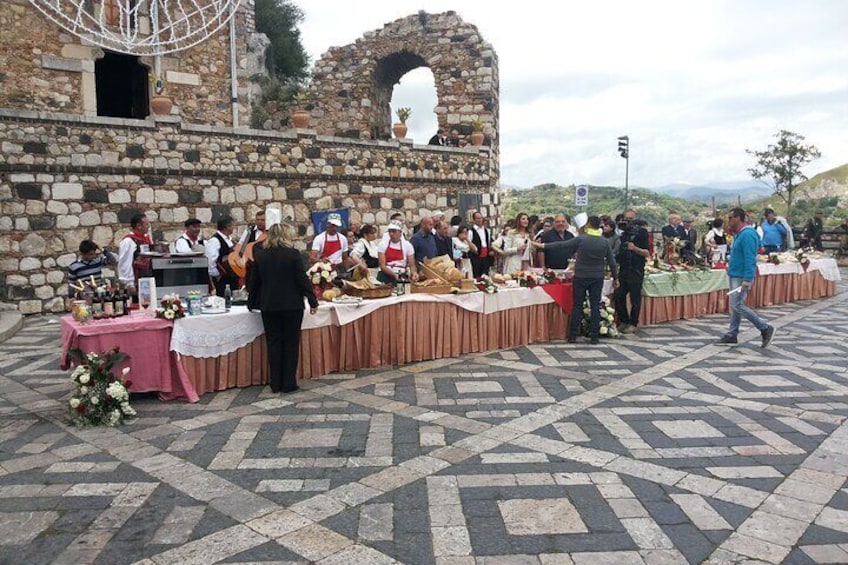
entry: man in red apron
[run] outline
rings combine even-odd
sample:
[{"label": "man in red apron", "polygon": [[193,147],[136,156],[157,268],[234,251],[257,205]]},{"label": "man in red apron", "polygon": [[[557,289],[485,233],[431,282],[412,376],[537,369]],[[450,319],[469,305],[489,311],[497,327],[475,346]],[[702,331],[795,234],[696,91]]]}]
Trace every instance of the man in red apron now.
[{"label": "man in red apron", "polygon": [[339,229],[342,225],[341,216],[335,212],[328,215],[327,224],[327,229],[316,236],[313,241],[310,253],[310,258],[313,263],[320,261],[329,262],[334,268],[342,267],[348,263],[348,242],[347,238],[339,233]]}]

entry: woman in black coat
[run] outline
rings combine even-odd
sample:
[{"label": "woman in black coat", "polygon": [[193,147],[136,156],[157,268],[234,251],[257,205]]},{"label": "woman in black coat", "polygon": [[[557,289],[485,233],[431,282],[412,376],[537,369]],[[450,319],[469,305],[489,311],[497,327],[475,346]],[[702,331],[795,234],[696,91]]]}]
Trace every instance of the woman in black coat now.
[{"label": "woman in black coat", "polygon": [[296,375],[298,363],[301,326],[305,309],[303,299],[307,298],[310,305],[310,315],[316,312],[318,303],[306,275],[304,264],[299,251],[291,247],[287,229],[280,222],[268,227],[266,240],[256,245],[254,249],[254,263],[251,269],[248,304],[250,310],[259,309],[261,313],[264,327],[270,367],[270,387],[273,392],[290,393],[298,390]]}]

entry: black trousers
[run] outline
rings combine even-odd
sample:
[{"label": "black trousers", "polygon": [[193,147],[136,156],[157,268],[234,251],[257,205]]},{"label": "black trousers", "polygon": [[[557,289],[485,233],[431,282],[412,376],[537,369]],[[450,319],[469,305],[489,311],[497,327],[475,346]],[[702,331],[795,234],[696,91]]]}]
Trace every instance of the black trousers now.
[{"label": "black trousers", "polygon": [[575,277],[572,281],[573,287],[573,305],[568,338],[575,338],[580,336],[580,329],[583,313],[583,306],[587,293],[590,307],[589,337],[598,337],[600,326],[600,303],[602,295],[604,280],[603,278],[579,278]]},{"label": "black trousers", "polygon": [[490,253],[490,255],[486,257],[481,257],[474,255],[470,257],[472,265],[473,277],[476,278],[480,278],[481,276],[489,274],[489,270],[493,263],[493,259]]},{"label": "black trousers", "polygon": [[[644,277],[644,273],[623,269],[619,273],[619,287],[615,290],[614,297],[616,314],[619,324],[626,324],[634,326],[638,325],[641,307],[641,294]],[[631,307],[628,314],[627,301],[629,294]]]},{"label": "black trousers", "polygon": [[270,387],[273,392],[288,391],[297,386],[296,378],[299,355],[300,334],[304,311],[300,310],[261,312],[262,317],[268,354],[270,370]]}]

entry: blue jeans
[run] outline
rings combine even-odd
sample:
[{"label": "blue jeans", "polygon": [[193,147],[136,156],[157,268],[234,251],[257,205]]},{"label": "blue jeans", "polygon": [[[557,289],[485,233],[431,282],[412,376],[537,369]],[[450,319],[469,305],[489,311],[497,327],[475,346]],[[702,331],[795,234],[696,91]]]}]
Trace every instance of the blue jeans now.
[{"label": "blue jeans", "polygon": [[575,278],[572,280],[573,288],[573,303],[572,316],[570,322],[569,337],[577,338],[580,334],[580,325],[583,312],[583,304],[586,293],[588,292],[590,307],[590,314],[589,333],[590,337],[598,337],[600,326],[600,304],[604,282],[604,278]]},{"label": "blue jeans", "polygon": [[[755,326],[758,330],[763,331],[769,327],[768,323],[757,315],[755,311],[746,305],[746,301],[749,288],[744,288],[738,292],[734,293],[729,296],[730,321],[730,327],[726,334],[734,338],[739,332],[741,321],[743,316]],[[730,291],[740,287],[743,281],[742,277],[733,277],[729,277]]]}]

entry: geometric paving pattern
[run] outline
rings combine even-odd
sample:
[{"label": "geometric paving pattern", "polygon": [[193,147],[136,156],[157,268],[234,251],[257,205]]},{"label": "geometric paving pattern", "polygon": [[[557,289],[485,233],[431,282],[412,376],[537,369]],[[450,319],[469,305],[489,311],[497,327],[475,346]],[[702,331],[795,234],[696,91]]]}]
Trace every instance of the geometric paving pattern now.
[{"label": "geometric paving pattern", "polygon": [[199,403],[161,402],[149,395],[132,398],[140,417],[135,423],[115,429],[75,429],[62,421],[69,394],[68,373],[57,370],[60,339],[56,317],[28,318],[21,332],[0,345],[0,563],[124,563],[519,564],[848,563],[848,287],[840,282],[841,293],[827,300],[787,304],[759,310],[779,330],[768,350],[759,349],[759,334],[748,325],[734,348],[713,345],[728,323],[725,315],[642,328],[636,334],[595,346],[557,342],[398,367],[333,375],[302,383],[302,392],[281,397],[260,386],[206,394]]}]

